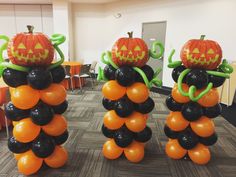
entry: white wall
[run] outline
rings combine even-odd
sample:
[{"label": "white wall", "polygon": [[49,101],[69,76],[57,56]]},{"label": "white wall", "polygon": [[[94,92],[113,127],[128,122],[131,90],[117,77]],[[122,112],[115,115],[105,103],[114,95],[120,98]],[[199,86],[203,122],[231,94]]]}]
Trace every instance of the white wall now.
[{"label": "white wall", "polygon": [[[0,23],[1,25],[0,30],[0,34],[3,34],[8,36],[11,38],[15,34],[21,32],[27,32],[26,24],[27,25],[32,25],[35,27],[34,31],[38,31],[43,32],[49,36],[53,35],[53,29],[52,16],[53,18],[52,10],[52,6],[50,5],[13,5],[15,4],[8,5],[4,5],[0,4]],[[0,45],[2,45],[4,41],[0,41]],[[6,51],[3,57],[7,57]]]},{"label": "white wall", "polygon": [[[165,86],[173,87],[173,82],[170,74],[171,70],[166,67],[167,63],[167,58],[172,48],[176,48],[177,52],[174,58],[179,58],[179,52],[181,47],[188,39],[197,38],[202,34],[206,35],[208,39],[212,39],[218,41],[223,49],[224,57],[231,61],[236,60],[236,56],[234,44],[236,40],[236,25],[235,21],[236,17],[236,0],[149,0],[131,0],[127,2],[127,1],[116,2],[105,5],[94,5],[74,4],[73,7],[74,33],[75,41],[74,45],[75,49],[75,56],[76,60],[84,61],[84,63],[91,63],[92,60],[99,60],[101,52],[106,50],[110,50],[115,40],[122,36],[126,36],[127,31],[134,31],[135,36],[141,37],[141,28],[143,22],[162,21],[167,21],[167,27],[165,51],[164,63],[163,84]],[[113,15],[119,12],[123,16],[119,19],[115,19]]]}]

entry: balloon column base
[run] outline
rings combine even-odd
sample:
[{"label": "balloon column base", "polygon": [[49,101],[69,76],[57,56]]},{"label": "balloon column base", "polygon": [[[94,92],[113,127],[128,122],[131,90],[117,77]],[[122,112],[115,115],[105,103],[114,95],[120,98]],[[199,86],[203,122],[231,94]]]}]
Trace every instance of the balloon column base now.
[{"label": "balloon column base", "polygon": [[107,159],[112,160],[118,159],[123,153],[124,155],[130,162],[137,163],[143,160],[144,156],[144,145],[145,144],[134,141],[127,147],[126,148],[122,148],[116,145],[116,144],[113,139],[110,139],[106,141],[103,146],[103,154]]}]

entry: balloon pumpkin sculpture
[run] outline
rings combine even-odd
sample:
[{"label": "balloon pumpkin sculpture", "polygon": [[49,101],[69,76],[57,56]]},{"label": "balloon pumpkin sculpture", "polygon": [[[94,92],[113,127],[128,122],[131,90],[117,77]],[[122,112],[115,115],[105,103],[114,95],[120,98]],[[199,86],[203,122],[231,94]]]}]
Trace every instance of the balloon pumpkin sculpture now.
[{"label": "balloon pumpkin sculpture", "polygon": [[[9,41],[9,37],[1,35],[0,39],[7,41],[0,47],[0,74],[5,82],[10,88],[11,101],[5,105],[5,113],[7,118],[13,121],[14,126],[13,131],[13,136],[8,139],[8,149],[13,152],[16,159],[18,168],[20,172],[26,175],[34,174],[44,165],[54,168],[58,168],[64,165],[68,159],[67,151],[61,145],[68,139],[67,123],[65,119],[61,114],[66,111],[68,104],[66,100],[66,92],[64,88],[60,83],[65,78],[65,72],[61,64],[64,60],[64,56],[58,46],[65,41],[65,36],[58,34],[54,34],[51,39],[42,33],[37,33],[33,32],[33,26],[27,26],[30,32],[17,34]],[[58,62],[51,64],[54,56],[54,47],[57,51],[61,58]],[[3,61],[2,52],[7,49],[10,62]]]},{"label": "balloon pumpkin sculpture", "polygon": [[[149,96],[149,89],[154,84],[158,86],[161,86],[161,81],[156,78],[160,71],[159,69],[154,73],[151,67],[146,64],[150,56],[153,58],[157,59],[162,57],[164,49],[162,43],[154,42],[151,50],[149,50],[145,42],[139,38],[132,38],[132,32],[127,34],[129,34],[129,38],[121,38],[117,40],[113,47],[111,52],[103,53],[101,59],[106,66],[103,71],[100,67],[99,69],[98,80],[103,80],[108,81],[103,85],[102,92],[104,97],[102,101],[103,105],[108,111],[104,117],[104,123],[102,127],[102,132],[108,139],[103,146],[103,153],[106,158],[111,159],[116,159],[124,153],[125,157],[132,162],[138,162],[142,160],[144,156],[144,147],[146,142],[151,138],[152,134],[150,127],[146,126],[149,111],[150,113],[155,105],[153,100]],[[159,53],[156,52],[159,47]]]},{"label": "balloon pumpkin sculpture", "polygon": [[167,97],[166,102],[167,107],[171,110],[170,114],[167,116],[166,123],[164,130],[166,135],[169,139],[168,143],[166,145],[166,152],[169,157],[174,159],[189,158],[194,162],[198,164],[205,164],[209,162],[211,155],[208,147],[216,143],[217,137],[212,119],[220,115],[222,109],[219,103],[219,95],[216,88],[222,85],[227,77],[229,79],[229,74],[233,72],[232,67],[228,65],[226,60],[221,61],[222,57],[222,52],[221,48],[217,42],[210,40],[204,40],[205,36],[201,36],[201,39],[197,39],[189,40],[182,48],[180,55],[182,61],[172,61],[172,57],[176,51],[173,50],[169,58],[169,63],[168,67],[173,68],[172,77],[176,83],[172,90],[171,95]]}]

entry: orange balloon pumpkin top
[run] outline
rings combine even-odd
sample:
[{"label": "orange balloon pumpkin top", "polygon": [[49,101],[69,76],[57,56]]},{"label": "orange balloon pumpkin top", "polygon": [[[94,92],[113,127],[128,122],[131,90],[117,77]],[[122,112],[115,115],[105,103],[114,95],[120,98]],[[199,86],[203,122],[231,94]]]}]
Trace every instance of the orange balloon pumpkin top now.
[{"label": "orange balloon pumpkin top", "polygon": [[141,67],[145,65],[147,62],[149,58],[148,48],[145,42],[140,38],[133,38],[133,32],[129,32],[128,34],[129,36],[128,38],[124,37],[117,40],[113,46],[112,49],[112,59],[115,64],[119,66],[125,65]]},{"label": "orange balloon pumpkin top", "polygon": [[54,48],[50,40],[45,34],[38,32],[33,32],[33,26],[28,25],[27,28],[28,28],[28,32],[24,32],[16,34],[11,40],[8,45],[8,49],[7,50],[9,58],[13,64],[19,65],[22,66],[43,66],[48,65],[52,62],[54,55]]},{"label": "orange balloon pumpkin top", "polygon": [[220,46],[216,41],[210,40],[204,40],[205,35],[202,35],[200,39],[194,39],[190,40],[184,44],[181,51],[180,56],[184,65],[188,68],[200,68],[205,69],[212,70],[216,69],[219,64],[221,63],[222,55],[222,50]]}]

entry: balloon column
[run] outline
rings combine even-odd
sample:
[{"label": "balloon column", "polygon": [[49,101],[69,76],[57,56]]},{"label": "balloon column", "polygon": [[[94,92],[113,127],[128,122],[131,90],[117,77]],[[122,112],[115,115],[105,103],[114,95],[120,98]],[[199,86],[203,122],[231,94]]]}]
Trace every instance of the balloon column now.
[{"label": "balloon column", "polygon": [[[62,166],[66,163],[68,155],[66,150],[61,145],[68,139],[67,123],[65,119],[61,114],[67,110],[66,92],[64,88],[60,83],[65,78],[65,72],[61,64],[64,60],[64,56],[58,46],[65,41],[65,36],[58,34],[54,34],[51,39],[41,33],[33,32],[33,26],[28,26],[29,33],[18,33],[9,41],[8,37],[1,35],[0,38],[6,41],[0,49],[0,67],[1,75],[6,84],[10,86],[11,101],[5,105],[5,113],[7,118],[13,121],[14,126],[13,131],[13,136],[8,139],[8,149],[13,152],[17,162],[18,170],[22,173],[26,175],[34,174],[45,164],[50,167],[54,168],[58,168]],[[58,62],[51,64],[54,56],[54,47],[62,58]],[[2,54],[6,48],[10,61],[5,63]]]},{"label": "balloon column", "polygon": [[167,116],[166,123],[164,130],[166,135],[169,139],[168,143],[166,145],[166,152],[169,157],[175,159],[180,159],[185,157],[189,157],[194,162],[198,164],[205,164],[209,162],[211,155],[208,147],[216,143],[217,137],[212,119],[216,117],[220,114],[222,109],[219,103],[219,95],[216,88],[222,85],[226,79],[233,70],[224,59],[221,64],[222,52],[221,48],[217,42],[210,40],[204,40],[205,36],[201,36],[201,39],[197,39],[189,40],[182,48],[180,55],[182,61],[172,61],[172,57],[176,51],[173,50],[169,58],[169,63],[168,67],[173,68],[172,77],[176,84],[172,90],[171,95],[167,97],[166,102],[167,107],[171,110],[170,114]]},{"label": "balloon column", "polygon": [[[149,88],[151,88],[153,84],[159,86],[161,85],[161,81],[156,78],[160,71],[159,69],[154,73],[151,67],[146,64],[150,56],[156,59],[162,57],[164,48],[161,43],[155,42],[153,45],[152,50],[148,50],[146,43],[140,38],[132,38],[132,32],[127,34],[129,34],[129,38],[121,38],[117,40],[112,49],[112,52],[107,52],[102,54],[102,61],[106,66],[103,71],[100,67],[99,69],[98,80],[103,80],[108,81],[103,85],[102,92],[104,97],[102,102],[104,107],[108,110],[104,117],[104,123],[102,129],[103,135],[110,139],[108,139],[103,146],[103,153],[106,158],[111,159],[116,159],[124,153],[127,159],[132,162],[138,162],[142,160],[144,156],[144,145],[152,137],[152,131],[146,124],[148,117],[148,113],[151,112],[155,105],[153,100],[149,96]],[[159,53],[156,52],[159,47]]]}]

